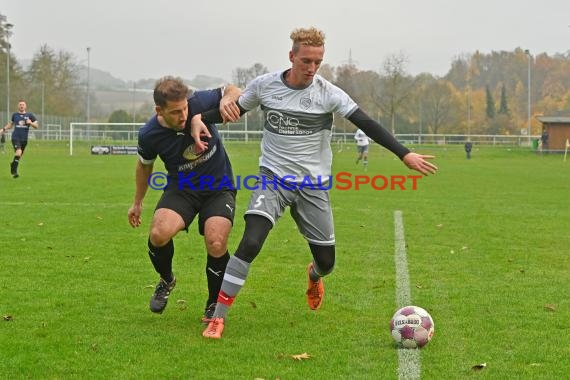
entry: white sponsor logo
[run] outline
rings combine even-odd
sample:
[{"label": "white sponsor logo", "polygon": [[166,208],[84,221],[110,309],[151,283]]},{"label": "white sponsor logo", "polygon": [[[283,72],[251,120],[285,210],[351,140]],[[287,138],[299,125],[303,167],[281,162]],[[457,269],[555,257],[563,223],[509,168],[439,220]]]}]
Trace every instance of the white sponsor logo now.
[{"label": "white sponsor logo", "polygon": [[277,129],[280,127],[296,127],[300,124],[299,119],[295,118],[296,117],[291,117],[284,115],[280,112],[272,110],[268,112],[266,118],[269,125],[275,129]]}]

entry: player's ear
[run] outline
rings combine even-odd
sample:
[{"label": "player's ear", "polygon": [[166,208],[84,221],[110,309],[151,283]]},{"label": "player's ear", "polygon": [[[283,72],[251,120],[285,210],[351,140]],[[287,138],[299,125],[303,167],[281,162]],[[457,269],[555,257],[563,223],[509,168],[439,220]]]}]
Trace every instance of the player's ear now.
[{"label": "player's ear", "polygon": [[289,59],[291,63],[293,63],[294,57],[294,52],[291,50],[289,53]]},{"label": "player's ear", "polygon": [[162,116],[162,111],[160,106],[155,106],[155,110],[156,114]]}]

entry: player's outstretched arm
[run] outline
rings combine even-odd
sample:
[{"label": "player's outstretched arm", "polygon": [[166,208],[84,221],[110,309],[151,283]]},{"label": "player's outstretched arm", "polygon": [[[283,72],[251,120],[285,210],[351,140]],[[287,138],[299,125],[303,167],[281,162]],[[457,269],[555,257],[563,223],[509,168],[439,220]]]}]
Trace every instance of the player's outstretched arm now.
[{"label": "player's outstretched arm", "polygon": [[413,170],[415,170],[425,175],[431,174],[435,174],[438,169],[437,166],[427,160],[435,158],[435,156],[431,155],[423,155],[411,152],[406,154],[402,160],[407,167]]},{"label": "player's outstretched arm", "polygon": [[359,108],[347,118],[354,124],[364,132],[370,138],[377,143],[383,146],[398,156],[408,168],[418,171],[425,175],[432,173],[434,175],[438,167],[426,160],[435,158],[434,156],[430,156],[413,153],[403,145],[389,132],[378,123],[372,119],[364,112]]}]

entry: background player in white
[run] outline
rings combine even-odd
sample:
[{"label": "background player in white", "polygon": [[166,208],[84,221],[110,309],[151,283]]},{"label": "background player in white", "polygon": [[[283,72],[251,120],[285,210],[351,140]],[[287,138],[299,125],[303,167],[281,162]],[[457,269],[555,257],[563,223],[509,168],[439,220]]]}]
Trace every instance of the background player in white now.
[{"label": "background player in white", "polygon": [[368,161],[368,157],[369,139],[367,135],[360,129],[358,129],[355,134],[354,139],[356,140],[358,156],[356,160],[357,165],[362,159],[364,168],[367,169]]},{"label": "background player in white", "polygon": [[[368,136],[394,153],[411,169],[418,171],[425,175],[436,172],[437,167],[427,160],[434,157],[412,153],[402,145],[385,129],[363,112],[346,93],[317,74],[324,57],[324,33],[314,28],[294,30],[290,36],[293,42],[289,57],[291,69],[262,75],[254,79],[246,88],[237,101],[242,113],[260,106],[265,115],[265,121],[261,145],[260,176],[298,179],[291,181],[293,186],[307,176],[316,182],[318,178],[327,178],[331,174],[332,154],[330,139],[334,112],[339,113],[365,132]],[[323,277],[332,271],[335,263],[335,240],[332,214],[328,191],[319,189],[301,188],[287,189],[282,186],[260,186],[253,192],[245,216],[246,228],[235,254],[228,263],[213,319],[203,333],[206,338],[221,338],[227,312],[245,282],[252,262],[260,251],[269,232],[288,206],[299,230],[307,241],[313,258],[307,269],[308,282],[307,299],[310,309],[319,309],[324,296]],[[225,114],[215,111],[202,116],[204,121],[219,121]],[[193,128],[192,133],[195,141],[204,128]]]}]

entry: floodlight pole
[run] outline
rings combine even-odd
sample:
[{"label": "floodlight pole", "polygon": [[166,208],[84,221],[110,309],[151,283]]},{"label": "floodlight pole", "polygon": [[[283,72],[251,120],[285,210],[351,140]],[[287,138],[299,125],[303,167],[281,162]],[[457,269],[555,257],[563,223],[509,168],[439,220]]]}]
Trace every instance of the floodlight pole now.
[{"label": "floodlight pole", "polygon": [[5,31],[7,42],[7,61],[6,65],[7,69],[6,76],[7,95],[6,102],[6,107],[7,117],[10,118],[10,65],[11,45],[9,39],[11,35],[11,28],[15,25],[8,23],[5,26]]},{"label": "floodlight pole", "polygon": [[422,130],[423,124],[422,126],[423,120],[422,107],[422,103],[420,99],[419,104],[419,129],[418,144],[421,144],[422,142]]},{"label": "floodlight pole", "polygon": [[468,138],[470,138],[471,130],[471,78],[472,62],[472,58],[473,57],[469,56],[469,61],[467,69],[467,130]]},{"label": "floodlight pole", "polygon": [[133,82],[133,123],[136,123],[136,82]]},{"label": "floodlight pole", "polygon": [[86,122],[90,122],[90,52],[91,48],[87,46],[87,68],[86,89]]},{"label": "floodlight pole", "polygon": [[527,112],[528,124],[527,131],[529,143],[529,146],[531,146],[531,69],[532,55],[531,55],[529,50],[528,49],[524,51],[527,54],[528,58],[528,82],[527,80],[528,88],[528,107]]},{"label": "floodlight pole", "polygon": [[41,113],[42,117],[41,122],[44,123],[45,123],[45,83],[46,82],[42,81],[41,86]]}]

